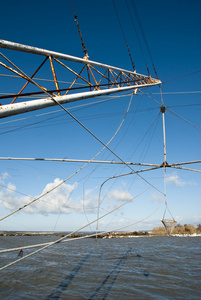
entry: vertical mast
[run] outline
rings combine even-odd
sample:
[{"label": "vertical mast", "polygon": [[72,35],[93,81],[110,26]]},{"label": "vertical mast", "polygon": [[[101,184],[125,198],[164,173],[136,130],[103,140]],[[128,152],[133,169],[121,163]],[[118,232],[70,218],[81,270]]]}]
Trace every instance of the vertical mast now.
[{"label": "vertical mast", "polygon": [[161,109],[162,116],[163,130],[163,140],[164,156],[164,160],[163,164],[164,170],[164,198],[166,207],[164,212],[163,219],[164,219],[166,211],[167,205],[166,187],[166,168],[167,164],[166,149],[166,140],[165,123],[165,112],[166,108],[165,108],[162,96],[161,86],[160,85],[161,100],[162,104]]},{"label": "vertical mast", "polygon": [[164,167],[166,170],[166,163],[167,165],[166,156],[166,141],[165,126],[165,109],[166,109],[163,105],[163,103],[161,109],[162,114],[163,130],[163,137],[164,153]]},{"label": "vertical mast", "polygon": [[[174,219],[172,215],[167,206],[167,202],[166,185],[166,167],[168,166],[167,162],[166,153],[166,140],[165,123],[165,114],[166,108],[164,105],[162,95],[162,91],[161,93],[161,100],[162,104],[161,108],[163,127],[163,137],[164,155],[164,160],[163,164],[164,170],[164,195],[165,205],[165,209],[162,221],[166,229],[168,236],[172,233],[177,222]],[[169,212],[173,220],[168,220],[168,223],[165,219],[166,209]],[[160,89],[161,91],[161,86]]]}]

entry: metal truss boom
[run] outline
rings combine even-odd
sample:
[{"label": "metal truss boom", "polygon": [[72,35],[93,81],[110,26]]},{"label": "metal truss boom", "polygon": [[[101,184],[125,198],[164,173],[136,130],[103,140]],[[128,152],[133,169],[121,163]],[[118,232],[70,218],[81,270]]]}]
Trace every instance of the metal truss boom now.
[{"label": "metal truss boom", "polygon": [[[20,90],[20,91],[14,94],[0,96],[0,99],[4,101],[13,97],[11,104],[3,103],[0,107],[0,118],[2,118],[53,106],[85,99],[108,95],[115,93],[124,92],[132,90],[135,92],[139,89],[147,87],[161,84],[161,80],[157,79],[131,71],[92,61],[85,58],[80,58],[52,51],[2,40],[0,40],[0,48],[4,48],[12,50],[30,53],[45,56],[46,58],[33,74],[34,75],[28,76],[22,71],[4,55],[0,53],[5,62],[0,62],[0,66],[18,76],[18,78],[23,78],[26,82]],[[47,88],[38,84],[34,80],[35,75],[47,61],[49,61],[54,81],[54,89]],[[74,77],[70,86],[60,89],[59,84],[58,77],[56,73],[56,69],[53,60],[55,64],[59,64],[61,69],[63,67]],[[24,97],[28,94],[23,92],[26,87],[29,83],[37,86],[41,92],[35,91],[27,93],[33,97],[40,92],[46,96],[40,99],[23,102],[13,103],[20,97]],[[81,71],[76,71],[59,60],[60,59],[83,64]],[[78,81],[84,83],[84,86],[74,87],[74,85],[78,83]],[[84,75],[84,71],[87,75],[85,79]],[[76,92],[79,90],[84,89],[84,91]]]},{"label": "metal truss boom", "polygon": [[121,68],[116,67],[101,63],[89,60],[83,59],[85,58],[80,58],[73,56],[53,51],[31,46],[25,45],[4,40],[0,40],[0,48],[4,48],[19,51],[24,52],[41,55],[44,56],[50,56],[52,57],[70,61],[86,64],[92,65],[97,67],[101,67],[107,69],[111,69],[115,71],[129,73],[141,76],[146,77],[148,78],[149,76],[139,74],[133,71],[129,71]]},{"label": "metal truss boom", "polygon": [[[32,101],[23,102],[0,106],[0,118],[2,118],[6,117],[36,110],[53,106],[57,105],[53,102],[51,98],[43,98],[45,99],[30,100]],[[100,91],[93,91],[89,92],[77,93],[70,95],[59,96],[53,97],[55,100],[61,104],[63,104],[85,99],[112,94],[132,90],[137,88],[137,86],[129,86],[131,87],[127,87],[108,89]],[[139,88],[145,87],[143,85],[139,85]],[[151,84],[147,85],[145,86],[151,86]]]}]

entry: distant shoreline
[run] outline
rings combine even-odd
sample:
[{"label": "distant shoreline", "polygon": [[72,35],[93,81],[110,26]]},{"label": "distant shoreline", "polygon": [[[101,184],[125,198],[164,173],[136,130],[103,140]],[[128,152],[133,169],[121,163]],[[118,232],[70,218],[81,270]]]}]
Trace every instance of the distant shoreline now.
[{"label": "distant shoreline", "polygon": [[[69,232],[52,232],[46,231],[48,232],[39,231],[41,232],[33,231],[0,231],[0,236],[41,236],[50,235],[54,236],[63,237],[69,234],[70,239],[71,238],[74,238],[86,236],[93,234],[92,238],[96,237],[95,234],[95,232],[84,232],[72,233],[72,234]],[[144,231],[140,232],[136,231],[131,231],[133,232],[113,232],[103,233],[99,232],[97,235],[98,238],[114,238],[121,237],[140,236],[149,236],[149,232]]]},{"label": "distant shoreline", "polygon": [[[50,231],[45,232],[41,232],[33,231],[35,232],[29,231],[0,231],[0,236],[54,236],[63,237],[69,234],[68,238],[77,238],[81,237],[96,238],[95,232],[93,237],[89,235],[94,234],[92,233],[86,233],[88,232],[82,233],[83,232],[77,233],[73,233],[73,234],[66,232],[48,232]],[[97,238],[102,238],[106,239],[115,238],[125,238],[144,237],[148,237],[167,236],[163,234],[156,234],[152,232],[142,231],[133,231],[131,232],[114,232],[102,233],[98,233]],[[173,234],[170,236],[179,237],[201,237],[201,233],[194,233],[190,234]]]}]

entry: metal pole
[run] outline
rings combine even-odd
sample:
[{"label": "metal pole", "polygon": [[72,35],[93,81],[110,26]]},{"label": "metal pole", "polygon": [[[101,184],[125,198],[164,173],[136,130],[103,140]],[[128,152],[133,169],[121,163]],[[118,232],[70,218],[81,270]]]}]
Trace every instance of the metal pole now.
[{"label": "metal pole", "polygon": [[164,169],[164,195],[165,203],[166,207],[164,213],[163,218],[164,220],[166,212],[167,206],[167,202],[166,185],[166,167],[167,163],[166,158],[166,143],[165,126],[165,115],[164,117],[165,111],[165,107],[163,105],[163,100],[162,102],[161,110],[162,114],[163,130],[163,137],[164,153],[164,161],[163,165]]},{"label": "metal pole", "polygon": [[[10,157],[0,157],[0,160],[16,160],[33,161],[44,161],[61,162],[68,162],[89,163],[94,163],[111,164],[116,164],[120,165],[125,164],[124,162],[118,161],[107,161],[95,160],[89,161],[91,160],[75,159],[67,159],[49,158],[28,158]],[[153,166],[159,168],[163,167],[159,164],[156,164],[140,163],[126,162],[126,166],[127,165],[145,166]]]},{"label": "metal pole", "polygon": [[165,108],[163,105],[161,108],[162,115],[163,127],[163,136],[164,150],[164,164],[165,166],[167,162],[166,159],[166,142],[165,127],[165,115],[164,117],[165,112]]},{"label": "metal pole", "polygon": [[[53,51],[47,50],[40,48],[30,46],[12,42],[4,40],[0,40],[0,48],[4,48],[19,51],[35,54],[47,56],[51,56],[53,57],[62,59],[76,62],[80,63],[93,65],[99,67],[105,68],[127,73],[136,75],[141,76],[145,78],[149,78],[149,76],[139,74],[135,72],[126,70],[124,69],[115,67],[97,62],[80,58],[73,56]],[[161,81],[157,79],[154,79],[159,83],[161,83]]]},{"label": "metal pole", "polygon": [[[2,118],[19,114],[36,110],[48,107],[54,106],[57,104],[50,98],[43,98],[45,99],[30,100],[32,101],[16,103],[5,105],[0,106],[0,118]],[[58,103],[63,104],[85,99],[90,98],[107,95],[115,93],[123,92],[136,89],[155,85],[154,83],[152,84],[148,84],[138,85],[123,87],[109,89],[98,91],[92,91],[72,94],[68,95],[53,97]]]}]

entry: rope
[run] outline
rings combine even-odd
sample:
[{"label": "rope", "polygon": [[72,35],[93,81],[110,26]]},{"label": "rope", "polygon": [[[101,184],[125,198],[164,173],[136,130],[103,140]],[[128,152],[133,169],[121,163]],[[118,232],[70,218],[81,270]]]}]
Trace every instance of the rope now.
[{"label": "rope", "polygon": [[[183,92],[163,92],[163,95],[170,95],[185,94],[200,94],[201,92],[201,91],[187,91]],[[160,93],[148,93],[151,95],[160,95]],[[201,105],[201,104],[191,104],[194,105]],[[182,105],[185,106],[189,106],[187,105]]]},{"label": "rope", "polygon": [[[118,98],[130,96],[132,94],[128,93],[130,94],[127,94],[119,96],[108,96],[108,98],[101,100],[88,103],[78,105],[74,106],[72,106],[69,110],[77,108],[88,107],[98,104],[113,100]],[[40,117],[46,115],[52,114],[54,113],[58,113],[64,110],[56,110],[54,111],[46,112],[42,114],[38,114],[33,116],[24,117],[19,119],[11,120],[5,122],[0,123],[0,125],[11,123],[15,123],[20,121],[29,119],[34,118]],[[60,116],[56,116],[51,119],[56,118]],[[47,120],[40,121],[43,122],[50,119],[45,119]],[[114,116],[114,113],[113,114]]]},{"label": "rope", "polygon": [[[132,102],[133,95],[132,95],[127,108],[122,118],[122,120],[119,126],[119,128],[118,127],[117,129],[117,133],[118,131],[122,125],[129,111],[131,104],[131,100]],[[98,207],[97,218],[98,220],[99,214],[100,200],[100,191],[99,194]],[[98,222],[97,220],[97,224],[96,233],[98,230]],[[96,238],[97,240],[97,235]],[[102,188],[102,185],[101,186]]]},{"label": "rope", "polygon": [[183,117],[173,111],[168,108],[167,108],[171,113],[176,115],[176,116],[180,118],[184,121],[197,129],[201,131],[201,128],[198,126],[189,121]]},{"label": "rope", "polygon": [[[119,125],[117,129],[112,137],[109,141],[108,144],[110,144],[117,134],[122,126],[125,120],[130,108],[133,96],[133,95],[132,93],[131,98],[129,102],[125,112],[122,118],[122,120]],[[88,220],[84,206],[84,200],[83,203],[83,209],[88,222],[89,222]],[[57,220],[56,224],[57,223],[59,218],[59,216]],[[56,225],[55,223],[55,225],[54,230],[56,226]],[[96,166],[95,170],[97,168]],[[64,203],[63,207],[65,205]]]},{"label": "rope", "polygon": [[78,30],[78,31],[80,38],[84,54],[85,54],[84,58],[88,59],[89,55],[88,57],[87,51],[87,47],[86,49],[82,36],[79,26],[79,24],[77,18],[77,14],[76,16],[75,11],[73,5],[72,0],[70,0],[72,8],[74,14],[75,20]]},{"label": "rope", "polygon": [[149,76],[150,76],[150,72],[148,67],[144,53],[141,42],[140,41],[136,28],[136,27],[131,14],[130,11],[128,3],[128,0],[126,0],[126,2],[129,14],[134,28],[137,38],[139,44],[143,57],[147,70]]},{"label": "rope", "polygon": [[[53,242],[36,245],[32,245],[28,247],[30,248],[37,247],[43,245],[45,245],[43,247],[31,253],[4,266],[0,268],[0,271],[5,269],[12,265],[29,257],[51,246],[61,242],[63,241],[72,234],[76,233],[81,230],[98,221],[97,220],[97,219],[93,221],[73,232]],[[125,229],[126,228],[134,225],[138,223],[142,222],[150,217],[160,208],[163,203],[163,201],[151,214],[144,218],[138,221],[131,224],[114,229],[112,231]],[[107,213],[99,218],[100,219],[104,217],[118,209],[128,203],[128,202],[133,200],[140,195],[150,188],[149,186],[146,190],[124,203],[120,206]],[[70,238],[66,241],[64,242],[68,242],[74,240],[78,240],[82,239],[96,236],[96,233],[93,234],[81,237],[75,238]],[[23,247],[17,248],[14,249],[16,250],[23,249],[27,248],[27,246]],[[108,231],[103,232],[103,234],[109,233],[112,230]],[[0,253],[3,251],[4,253],[5,251],[6,250],[1,250]],[[7,250],[11,251],[15,251],[11,249],[10,249]]]},{"label": "rope", "polygon": [[141,22],[137,9],[135,3],[135,1],[133,0],[131,3],[133,7],[134,13],[135,13],[138,24],[143,38],[146,46],[147,48],[147,50],[151,60],[153,69],[155,73],[157,78],[159,79],[158,74],[157,74],[155,66],[153,60],[149,46],[144,32]]},{"label": "rope", "polygon": [[[108,144],[111,143],[111,142],[117,134],[123,124],[124,120],[125,120],[126,116],[127,115],[130,108],[131,102],[133,97],[133,93],[132,95],[127,108],[126,107],[126,112],[125,112],[121,122],[113,136],[108,143]],[[23,195],[26,195],[20,192],[17,192]],[[33,201],[40,200],[38,199],[34,199]],[[7,187],[2,184],[0,185],[5,187]],[[29,205],[33,203],[32,201]],[[13,191],[15,190],[9,189]],[[47,193],[50,192],[49,190]],[[104,149],[103,147],[102,151]],[[100,153],[101,152],[97,153],[100,154]],[[43,194],[42,196],[40,197],[43,197]],[[23,208],[22,206],[21,210]],[[57,221],[58,223],[58,218]],[[64,183],[63,181],[62,183]],[[1,218],[0,220],[1,222]],[[45,196],[45,193],[44,195]],[[70,195],[69,196],[70,198]]]},{"label": "rope", "polygon": [[[74,116],[66,109],[55,99],[49,93],[36,83],[29,77],[16,66],[1,53],[0,54],[1,55],[8,61],[16,68],[29,80],[39,88],[45,92],[47,94],[48,94],[51,99],[58,105],[69,115],[91,135],[98,141],[108,150],[115,156],[123,163],[129,167],[133,172],[135,170],[130,166],[120,157],[113,151],[103,142],[94,134],[83,124]],[[144,178],[141,175],[137,174],[137,175],[149,185],[159,192],[163,194],[163,192],[162,192],[151,184]]]},{"label": "rope", "polygon": [[[66,109],[50,94],[42,87],[39,85],[22,71],[6,57],[1,53],[0,54],[5,60],[6,60],[21,73],[24,77],[46,93],[54,102],[58,105],[69,115],[91,135],[104,146],[102,150],[100,152],[104,149],[106,148],[108,150],[115,156],[124,164],[133,171],[135,172],[133,168],[129,165],[120,157],[113,151],[108,147],[108,145],[103,142],[94,134],[83,124]],[[87,163],[77,171],[75,172],[70,176],[55,187],[38,197],[33,200],[27,204],[26,204],[22,207],[7,215],[0,219],[0,221],[6,218],[23,209],[29,205],[33,203],[55,189],[60,186],[79,172],[93,160],[99,153],[95,156]],[[137,172],[137,175],[151,187],[152,187],[159,192],[163,194],[163,192],[162,192],[140,175]]]},{"label": "rope", "polygon": [[[154,170],[159,168],[161,167],[153,167],[155,168],[151,168],[146,170],[142,170],[134,172],[132,172],[124,174],[115,175],[106,179],[101,185],[99,191],[98,208],[97,219],[96,234],[96,238],[97,240],[98,228],[99,213],[100,207],[101,202],[100,204],[101,191],[103,186],[106,182],[107,182],[112,179],[115,179],[121,177],[130,175],[135,174],[139,172]],[[131,201],[132,200],[129,200],[125,202],[125,204]],[[123,206],[119,206],[117,210],[122,207]],[[137,197],[135,197],[131,199],[133,199],[133,200]],[[147,191],[147,190],[148,189],[144,190]]]},{"label": "rope", "polygon": [[118,13],[114,0],[113,0],[113,4],[115,9],[119,24],[124,38],[128,52],[131,62],[134,72],[136,71],[136,70],[131,54],[126,38],[124,33],[123,29]]},{"label": "rope", "polygon": [[139,89],[137,90],[140,91],[143,95],[147,95],[146,96],[154,101],[160,105],[161,105],[161,103],[152,97],[148,94]]},{"label": "rope", "polygon": [[197,71],[183,75],[175,78],[164,81],[161,83],[166,83],[172,81],[185,77],[195,74],[201,72],[201,70],[199,70]]},{"label": "rope", "polygon": [[[71,178],[79,172],[85,167],[101,153],[105,148],[104,146],[99,153],[98,153],[87,163],[70,176],[64,180],[62,182],[51,189],[47,191],[47,192],[38,197],[34,199],[28,203],[21,207],[9,214],[0,219],[0,221],[1,221],[6,218],[14,214],[30,205],[36,201],[40,199],[60,186]],[[123,123],[122,121],[119,127],[113,136],[107,144],[106,146],[111,143],[111,142],[114,138],[118,132],[121,127]],[[131,104],[132,96],[131,99],[127,108],[127,113],[130,106],[130,102]]]},{"label": "rope", "polygon": [[[0,221],[1,221],[10,216],[18,212],[23,209],[32,204],[43,197],[57,188],[70,179],[78,173],[83,169],[102,152],[105,148],[104,146],[92,159],[79,169],[67,178],[57,185],[51,189],[44,193],[38,197],[34,199],[28,203],[14,211],[9,214],[8,214],[0,219]],[[107,145],[111,142],[114,137],[107,143]]]},{"label": "rope", "polygon": [[[45,120],[33,122],[33,123],[25,125],[24,124],[16,128],[16,126],[14,129],[10,129],[6,131],[1,132],[0,135],[6,134],[12,132],[17,131],[22,129],[23,131],[26,127],[26,130],[28,127],[43,123],[56,118],[60,117],[60,115],[58,115],[56,116],[50,117],[45,119]],[[106,99],[104,100],[98,101],[81,105],[73,107],[72,107],[68,110],[74,109],[74,111],[74,112],[79,110],[79,109],[84,107],[85,106],[90,107],[94,105],[109,101],[110,99]],[[97,119],[99,117],[110,117],[111,115],[114,116],[115,114],[113,113],[109,113],[111,114],[97,115],[96,115],[92,117],[90,115],[90,119],[95,118]],[[48,123],[48,124],[42,125],[40,125],[44,127],[46,126],[50,126],[54,124]],[[59,112],[60,111],[56,111],[47,113],[45,114],[50,114],[55,112]],[[37,115],[36,117],[46,115],[44,114],[39,114],[41,115]],[[18,120],[26,120],[26,118],[25,118],[21,119]],[[115,115],[119,114],[122,112],[118,112],[120,113],[115,113],[117,114]],[[4,124],[8,122],[5,122],[1,124]],[[76,108],[78,109],[75,110],[75,108]],[[28,120],[30,117],[27,118]],[[61,125],[61,120],[60,123]],[[18,121],[17,119],[16,121]],[[85,118],[86,120],[86,117]],[[88,118],[89,120],[89,117]],[[57,123],[58,125],[58,122]]]},{"label": "rope", "polygon": [[[0,74],[0,76],[5,77],[10,77],[14,78],[23,79],[22,77],[16,75]],[[42,81],[51,82],[55,82],[55,81],[51,79],[47,79],[39,78],[34,77],[34,80]],[[72,82],[57,80],[58,83],[64,83],[71,84]],[[87,84],[81,83],[74,83],[74,85],[88,86]]]}]

